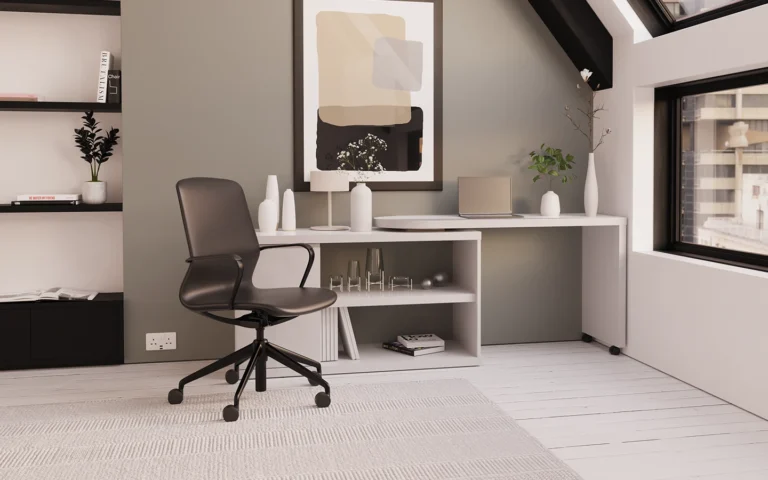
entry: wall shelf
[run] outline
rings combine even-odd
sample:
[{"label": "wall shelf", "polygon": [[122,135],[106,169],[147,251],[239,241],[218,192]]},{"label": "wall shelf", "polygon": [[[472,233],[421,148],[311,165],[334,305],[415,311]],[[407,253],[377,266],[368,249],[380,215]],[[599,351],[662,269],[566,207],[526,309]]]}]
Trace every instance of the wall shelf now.
[{"label": "wall shelf", "polygon": [[75,102],[39,102],[17,101],[0,101],[0,111],[29,111],[52,112],[83,112],[87,111],[102,112],[121,112],[121,104],[115,103]]},{"label": "wall shelf", "polygon": [[108,0],[8,0],[0,0],[0,11],[43,13],[91,15],[120,16],[120,2]]},{"label": "wall shelf", "polygon": [[74,212],[119,212],[123,210],[123,203],[104,203],[106,204],[92,205],[85,204],[75,205],[44,205],[22,206],[16,206],[8,204],[0,204],[0,213],[51,213]]}]

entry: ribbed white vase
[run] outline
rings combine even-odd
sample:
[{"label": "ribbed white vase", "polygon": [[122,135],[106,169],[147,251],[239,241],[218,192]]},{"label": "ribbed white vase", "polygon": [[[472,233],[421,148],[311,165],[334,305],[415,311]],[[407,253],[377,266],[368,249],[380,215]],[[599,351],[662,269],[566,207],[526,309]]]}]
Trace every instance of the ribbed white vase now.
[{"label": "ribbed white vase", "polygon": [[589,155],[587,171],[585,184],[584,197],[585,214],[589,217],[593,217],[597,215],[598,207],[598,188],[594,160],[594,153],[590,153]]},{"label": "ribbed white vase", "polygon": [[258,224],[260,232],[266,234],[273,234],[277,231],[278,217],[276,204],[272,200],[266,199],[260,205],[258,211]]},{"label": "ribbed white vase", "polygon": [[368,232],[372,230],[372,193],[370,189],[366,184],[361,182],[352,189],[350,197],[351,201],[350,209],[351,217],[351,230],[355,232]]},{"label": "ribbed white vase", "polygon": [[265,199],[273,201],[279,216],[280,209],[279,192],[279,188],[277,179],[277,175],[268,175],[267,181]]},{"label": "ribbed white vase", "polygon": [[559,217],[560,213],[560,207],[559,196],[553,191],[548,191],[542,196],[540,208],[540,212],[542,216],[547,217]]},{"label": "ribbed white vase", "polygon": [[283,197],[282,216],[281,226],[284,231],[296,231],[296,220],[295,201],[293,192],[291,189],[287,189],[284,193]]}]

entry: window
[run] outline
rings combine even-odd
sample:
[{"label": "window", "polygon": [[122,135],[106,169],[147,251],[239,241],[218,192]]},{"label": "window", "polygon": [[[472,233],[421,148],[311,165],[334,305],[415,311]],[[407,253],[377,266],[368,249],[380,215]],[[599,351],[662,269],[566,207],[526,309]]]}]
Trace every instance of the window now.
[{"label": "window", "polygon": [[656,248],[717,261],[768,270],[768,233],[764,229],[764,211],[768,209],[768,108],[763,107],[768,101],[768,69],[657,89],[656,144],[656,167],[660,173],[656,176]]},{"label": "window", "polygon": [[658,36],[722,17],[741,11],[761,5],[768,4],[768,0],[628,0],[630,4],[646,27],[653,36]]}]

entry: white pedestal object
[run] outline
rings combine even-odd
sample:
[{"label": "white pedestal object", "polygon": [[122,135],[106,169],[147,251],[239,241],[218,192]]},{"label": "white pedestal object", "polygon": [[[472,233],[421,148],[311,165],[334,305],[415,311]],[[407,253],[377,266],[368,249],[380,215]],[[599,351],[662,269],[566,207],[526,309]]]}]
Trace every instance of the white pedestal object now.
[{"label": "white pedestal object", "polygon": [[589,217],[594,217],[597,215],[598,207],[598,186],[596,176],[594,160],[594,153],[589,153],[588,165],[585,184],[584,196],[585,214]]},{"label": "white pedestal object", "polygon": [[102,181],[90,181],[88,182],[84,182],[83,186],[82,195],[83,202],[87,204],[102,204],[106,203],[107,195],[107,183]]},{"label": "white pedestal object", "polygon": [[372,229],[372,193],[369,187],[364,183],[358,183],[351,191],[350,199],[351,203],[350,207],[351,217],[351,230],[355,232],[370,232]]},{"label": "white pedestal object", "polygon": [[279,188],[277,179],[277,175],[268,175],[265,195],[265,199],[269,200],[273,202],[279,215],[280,209],[279,192]]},{"label": "white pedestal object", "polygon": [[559,196],[555,192],[550,190],[543,195],[541,201],[540,212],[542,216],[547,217],[559,217],[560,213],[560,207]]},{"label": "white pedestal object", "polygon": [[283,198],[282,223],[282,229],[285,231],[296,231],[296,220],[295,201],[293,192],[291,189],[287,189],[284,193]]},{"label": "white pedestal object", "polygon": [[258,218],[259,230],[266,234],[272,234],[276,233],[278,220],[277,207],[273,201],[269,200],[265,200],[259,205]]}]

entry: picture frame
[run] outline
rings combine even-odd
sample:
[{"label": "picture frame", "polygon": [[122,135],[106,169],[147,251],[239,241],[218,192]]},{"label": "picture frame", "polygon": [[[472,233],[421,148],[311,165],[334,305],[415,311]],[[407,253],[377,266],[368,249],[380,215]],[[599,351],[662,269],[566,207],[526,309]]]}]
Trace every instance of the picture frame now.
[{"label": "picture frame", "polygon": [[[350,182],[363,181],[374,191],[441,191],[443,186],[443,77],[442,0],[294,0],[294,191],[310,191],[309,171],[318,169],[325,170],[344,169],[350,172]],[[356,172],[349,162],[343,163],[343,155],[364,141],[372,146],[375,157],[377,172]],[[355,46],[355,39],[367,36],[367,41]]]}]

